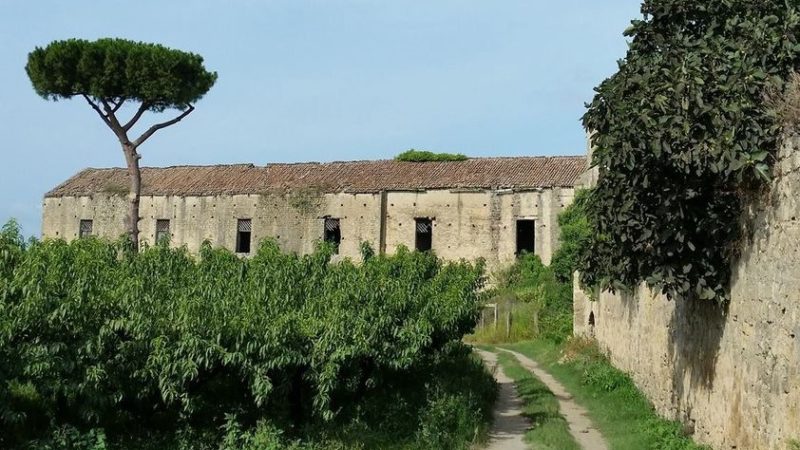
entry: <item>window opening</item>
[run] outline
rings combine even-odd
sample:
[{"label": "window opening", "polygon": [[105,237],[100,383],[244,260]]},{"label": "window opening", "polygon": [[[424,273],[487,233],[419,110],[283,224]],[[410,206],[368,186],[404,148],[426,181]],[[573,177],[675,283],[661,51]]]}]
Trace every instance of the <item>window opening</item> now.
[{"label": "window opening", "polygon": [[341,236],[340,219],[336,218],[325,218],[324,223],[324,241],[333,244],[336,254],[338,254],[341,241],[342,237]]},{"label": "window opening", "polygon": [[517,220],[516,237],[517,248],[516,253],[518,256],[524,253],[535,253],[535,220]]},{"label": "window opening", "polygon": [[80,220],[79,225],[79,238],[84,238],[93,235],[93,220]]},{"label": "window opening", "polygon": [[430,251],[432,248],[432,220],[428,218],[418,218],[414,220],[416,225],[415,230],[415,247],[417,251]]},{"label": "window opening", "polygon": [[156,221],[155,241],[157,244],[165,241],[168,243],[171,237],[170,230],[170,221],[167,219],[160,219]]},{"label": "window opening", "polygon": [[251,249],[251,242],[252,226],[251,219],[239,219],[237,225],[236,253],[250,253]]}]

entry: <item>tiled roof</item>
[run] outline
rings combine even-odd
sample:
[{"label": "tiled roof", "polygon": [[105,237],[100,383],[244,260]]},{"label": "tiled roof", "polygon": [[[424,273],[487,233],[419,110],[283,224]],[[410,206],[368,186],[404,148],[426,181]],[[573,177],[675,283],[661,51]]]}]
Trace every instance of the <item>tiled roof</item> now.
[{"label": "tiled roof", "polygon": [[[287,189],[314,188],[326,192],[378,192],[382,190],[409,190],[473,188],[521,188],[566,187],[573,186],[586,167],[585,157],[581,156],[552,157],[473,158],[465,161],[451,162],[404,162],[388,160],[317,163],[273,164],[255,166],[250,164],[203,166],[179,166],[159,168],[142,168],[142,195],[166,195],[191,196],[233,194],[255,194]],[[129,185],[127,171],[121,168],[97,169],[90,168],[82,171],[47,193],[45,197],[78,196],[104,192],[126,193]]]}]

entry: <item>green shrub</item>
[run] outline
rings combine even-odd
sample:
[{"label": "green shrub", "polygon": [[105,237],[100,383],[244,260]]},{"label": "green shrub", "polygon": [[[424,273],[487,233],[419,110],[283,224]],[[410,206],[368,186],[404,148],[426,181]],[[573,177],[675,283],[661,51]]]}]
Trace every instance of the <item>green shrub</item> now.
[{"label": "green shrub", "polygon": [[398,161],[415,162],[453,161],[464,161],[469,159],[468,157],[462,154],[442,153],[434,153],[434,152],[411,149],[407,151],[399,154],[394,159]]},{"label": "green shrub", "polygon": [[464,397],[453,395],[436,396],[430,401],[427,408],[423,410],[420,419],[420,428],[417,434],[419,443],[431,449],[457,449],[468,448],[470,441],[465,442],[460,437],[465,429],[475,434],[475,430],[470,430],[478,421],[475,416],[476,412],[470,403]]},{"label": "green shrub", "polygon": [[559,248],[554,252],[550,265],[559,281],[571,283],[574,272],[578,269],[579,261],[582,251],[590,246],[591,230],[586,212],[586,205],[591,191],[584,189],[577,191],[573,202],[559,213],[558,220],[560,233],[559,238]]},{"label": "green shrub", "polygon": [[83,432],[72,426],[61,426],[51,430],[49,436],[42,437],[30,443],[27,447],[32,450],[110,450],[105,435],[102,430],[93,429]]},{"label": "green shrub", "polygon": [[458,450],[471,448],[485,436],[486,426],[490,421],[492,408],[496,395],[496,386],[494,380],[487,373],[481,361],[475,357],[461,351],[461,355],[440,368],[438,375],[443,378],[433,383],[436,387],[430,390],[426,404],[419,414],[419,428],[417,432],[417,443],[421,448]]},{"label": "green shrub", "polygon": [[[189,439],[214,445],[223,438],[223,426],[232,425],[228,415],[234,414],[241,428],[230,428],[226,438],[249,445],[278,438],[269,427],[281,430],[291,439],[302,437],[310,430],[327,430],[362,420],[367,409],[372,413],[397,400],[380,393],[401,392],[410,397],[426,392],[433,372],[455,356],[453,348],[474,327],[479,307],[477,292],[482,283],[482,265],[442,262],[431,254],[399,250],[394,256],[374,255],[358,266],[349,261],[330,264],[332,249],[324,244],[312,255],[282,254],[275,242],[265,241],[250,260],[204,244],[197,259],[184,250],[159,245],[134,254],[123,245],[92,238],[73,241],[47,240],[25,245],[11,224],[0,233],[0,396],[0,448],[18,448],[55,429],[52,441],[76,442],[74,448],[105,440],[120,448],[145,448],[157,441],[160,448],[181,448]],[[405,413],[412,416],[421,406],[411,402]],[[417,421],[405,432],[413,437]],[[85,430],[99,430],[95,436]]]},{"label": "green shrub", "polygon": [[651,443],[648,450],[702,450],[707,448],[699,446],[684,434],[681,424],[673,421],[667,421],[659,417],[652,417],[642,425],[644,432],[648,436]]},{"label": "green shrub", "polygon": [[224,436],[218,450],[272,450],[287,449],[294,445],[286,442],[281,429],[264,421],[260,421],[250,430],[243,430],[235,416],[229,416],[227,421],[223,428],[224,432]]}]

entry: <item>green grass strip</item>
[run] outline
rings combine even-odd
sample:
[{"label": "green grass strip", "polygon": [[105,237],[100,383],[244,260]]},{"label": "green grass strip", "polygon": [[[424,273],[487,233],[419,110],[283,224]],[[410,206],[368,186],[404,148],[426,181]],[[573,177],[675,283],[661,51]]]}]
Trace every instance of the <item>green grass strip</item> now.
[{"label": "green grass strip", "polygon": [[498,355],[498,361],[504,372],[508,377],[514,380],[518,393],[524,402],[524,415],[531,420],[532,428],[525,434],[525,438],[535,449],[550,450],[581,450],[579,446],[570,433],[568,424],[559,411],[559,403],[553,393],[537,378],[520,364],[513,355],[500,351]]},{"label": "green grass strip", "polygon": [[660,418],[649,401],[636,387],[629,376],[612,366],[596,347],[586,341],[573,341],[567,344],[568,362],[561,363],[565,347],[543,340],[523,342],[506,346],[537,361],[572,393],[575,400],[587,409],[590,416],[613,450],[699,450],[709,448],[695,444],[689,437],[685,436],[679,423]]}]

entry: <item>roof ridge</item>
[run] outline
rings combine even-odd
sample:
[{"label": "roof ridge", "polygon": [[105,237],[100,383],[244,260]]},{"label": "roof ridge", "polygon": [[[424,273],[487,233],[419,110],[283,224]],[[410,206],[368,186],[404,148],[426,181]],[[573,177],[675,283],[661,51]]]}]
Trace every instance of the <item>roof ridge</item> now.
[{"label": "roof ridge", "polygon": [[[523,155],[519,156],[488,156],[470,157],[466,160],[450,161],[400,161],[393,159],[372,159],[350,160],[318,161],[269,162],[262,165],[247,162],[239,163],[197,164],[182,164],[163,166],[142,166],[141,169],[157,169],[161,170],[181,168],[193,168],[232,167],[265,168],[272,166],[320,165],[335,164],[376,163],[423,163],[427,164],[432,163],[462,163],[472,161],[509,160],[519,159],[523,160],[572,159],[585,159],[586,155]],[[126,167],[88,167],[83,169],[78,173],[90,170],[94,171],[109,170],[127,170]]]}]

